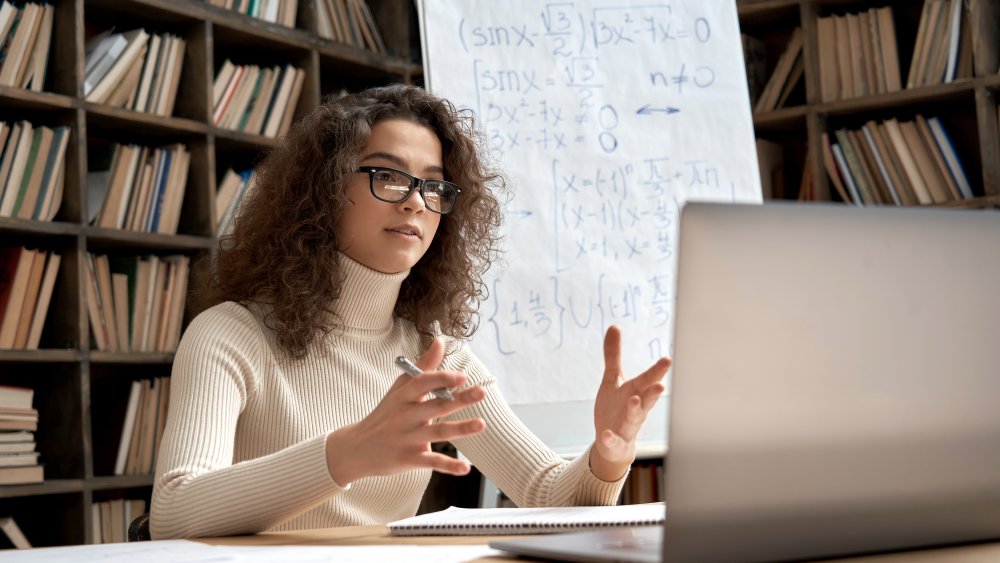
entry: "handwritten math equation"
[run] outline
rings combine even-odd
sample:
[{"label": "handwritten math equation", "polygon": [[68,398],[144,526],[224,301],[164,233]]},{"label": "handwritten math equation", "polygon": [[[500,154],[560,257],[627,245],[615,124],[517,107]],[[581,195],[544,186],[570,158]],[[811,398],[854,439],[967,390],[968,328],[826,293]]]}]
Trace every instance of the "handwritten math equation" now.
[{"label": "handwritten math equation", "polygon": [[724,182],[719,170],[709,161],[675,161],[667,156],[643,159],[616,166],[566,167],[558,160],[552,160],[551,196],[552,208],[533,212],[508,213],[511,230],[518,232],[520,222],[531,221],[549,224],[531,229],[555,233],[550,253],[556,258],[548,264],[535,264],[533,282],[503,283],[494,282],[491,293],[492,308],[486,318],[498,351],[502,356],[539,348],[540,343],[547,344],[551,352],[562,348],[569,335],[582,332],[600,334],[610,323],[618,324],[630,334],[648,334],[644,345],[651,360],[669,352],[673,309],[675,240],[683,198],[733,200],[733,182]]},{"label": "handwritten math equation", "polygon": [[498,280],[491,280],[490,297],[482,310],[483,336],[494,344],[489,351],[514,362],[518,355],[552,352],[581,355],[614,323],[653,360],[671,352],[677,239],[681,208],[687,200],[737,201],[748,183],[742,168],[733,166],[718,133],[728,134],[726,121],[743,108],[731,102],[735,84],[746,88],[742,59],[734,61],[732,30],[716,2],[654,1],[650,3],[558,1],[507,9],[474,10],[448,21],[447,57],[452,63],[442,87],[462,92],[462,103],[473,110],[486,142],[509,173],[515,196],[507,204],[508,258],[511,268]]},{"label": "handwritten math equation", "polygon": [[[633,123],[667,127],[660,118],[683,112],[685,97],[696,96],[712,89],[721,77],[710,60],[692,55],[713,40],[713,25],[709,16],[684,14],[669,4],[637,6],[606,6],[577,11],[573,2],[546,3],[537,15],[519,23],[484,24],[461,19],[456,33],[460,44],[472,59],[472,80],[476,94],[476,111],[494,149],[503,152],[521,149],[568,153],[582,146],[597,147],[607,155],[620,151],[619,128]],[[619,64],[651,51],[656,52],[657,66]],[[511,64],[498,63],[498,51],[526,62]],[[553,62],[554,67],[530,64],[540,59]],[[627,83],[630,91],[620,92]],[[677,103],[662,102],[668,97]]]}]

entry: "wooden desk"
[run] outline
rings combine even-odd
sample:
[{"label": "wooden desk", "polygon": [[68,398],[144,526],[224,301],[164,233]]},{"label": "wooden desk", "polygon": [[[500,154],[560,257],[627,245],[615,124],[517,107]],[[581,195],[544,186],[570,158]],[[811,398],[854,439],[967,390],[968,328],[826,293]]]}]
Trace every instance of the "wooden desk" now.
[{"label": "wooden desk", "polygon": [[[288,545],[314,546],[415,545],[467,545],[486,544],[498,536],[421,536],[399,537],[390,536],[385,526],[358,526],[351,527],[285,532],[276,532],[253,535],[216,538],[205,538],[198,541],[217,545],[268,546]],[[933,549],[869,556],[826,560],[827,563],[1000,563],[1000,542],[989,543],[947,548]],[[525,561],[514,557],[496,556],[472,560],[478,563],[489,563]],[[513,536],[502,536],[507,539]]]}]

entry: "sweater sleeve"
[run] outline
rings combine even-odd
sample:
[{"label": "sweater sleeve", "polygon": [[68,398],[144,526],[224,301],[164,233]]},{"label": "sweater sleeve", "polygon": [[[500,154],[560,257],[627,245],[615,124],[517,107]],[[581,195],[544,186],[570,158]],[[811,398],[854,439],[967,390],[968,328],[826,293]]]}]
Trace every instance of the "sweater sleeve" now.
[{"label": "sweater sleeve", "polygon": [[479,434],[454,440],[455,446],[485,475],[521,507],[589,505],[615,505],[628,473],[615,482],[606,482],[595,477],[589,467],[590,448],[573,461],[565,461],[538,439],[515,415],[502,397],[495,379],[481,362],[466,346],[446,361],[446,368],[465,372],[471,385],[480,385],[486,392],[485,398],[479,403],[450,415],[451,421],[480,416],[485,422],[486,428]]},{"label": "sweater sleeve", "polygon": [[185,332],[174,359],[168,416],[159,451],[151,508],[150,529],[154,539],[242,534],[263,531],[308,510],[342,490],[332,479],[327,469],[325,454],[326,435],[317,436],[268,455],[234,464],[235,435],[240,415],[255,390],[262,351],[267,345],[259,327],[248,310],[236,304],[228,303],[207,310],[194,319]]}]

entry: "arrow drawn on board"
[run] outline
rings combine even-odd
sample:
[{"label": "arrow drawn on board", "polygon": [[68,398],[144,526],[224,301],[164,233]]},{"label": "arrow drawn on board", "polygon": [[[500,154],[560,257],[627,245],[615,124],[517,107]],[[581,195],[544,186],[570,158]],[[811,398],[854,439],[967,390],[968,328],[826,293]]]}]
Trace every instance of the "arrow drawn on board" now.
[{"label": "arrow drawn on board", "polygon": [[518,211],[510,211],[508,214],[510,217],[518,219],[525,219],[533,215],[533,212],[528,210],[520,210]]},{"label": "arrow drawn on board", "polygon": [[680,109],[673,107],[655,108],[651,107],[651,104],[646,104],[637,110],[635,114],[642,115],[652,115],[655,113],[664,113],[668,115],[680,112]]}]

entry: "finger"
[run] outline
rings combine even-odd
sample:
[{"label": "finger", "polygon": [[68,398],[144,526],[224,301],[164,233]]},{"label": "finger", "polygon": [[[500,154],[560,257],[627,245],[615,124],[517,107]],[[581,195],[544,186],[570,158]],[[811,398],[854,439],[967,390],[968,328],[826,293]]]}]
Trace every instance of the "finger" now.
[{"label": "finger", "polygon": [[621,373],[621,333],[620,328],[616,325],[611,325],[607,330],[604,341],[604,356],[605,360],[604,379],[605,383],[617,384]]},{"label": "finger", "polygon": [[443,360],[445,347],[442,338],[435,337],[429,346],[416,360],[416,365],[424,371],[433,371],[439,369]]},{"label": "finger", "polygon": [[436,399],[425,401],[421,404],[421,416],[426,419],[436,419],[446,417],[480,401],[484,398],[486,393],[484,389],[478,386],[475,386],[453,394],[453,400]]},{"label": "finger", "polygon": [[647,413],[650,411],[665,391],[665,385],[661,383],[655,383],[642,391],[641,395],[642,410]]},{"label": "finger", "polygon": [[642,392],[651,385],[661,382],[665,376],[672,364],[671,358],[663,357],[658,360],[649,368],[640,374],[624,383],[623,387],[627,392],[638,393]]},{"label": "finger", "polygon": [[637,436],[642,424],[645,419],[646,411],[642,409],[641,397],[634,395],[628,398],[626,406],[624,418],[619,426],[616,430],[616,434],[626,440],[632,440]]},{"label": "finger", "polygon": [[460,372],[444,371],[430,371],[415,377],[403,374],[401,377],[410,380],[404,389],[405,397],[411,401],[422,401],[428,394],[437,389],[444,388],[448,389],[463,386],[467,380],[466,375]]},{"label": "finger", "polygon": [[443,454],[432,452],[422,453],[422,466],[427,467],[437,472],[459,476],[467,474],[471,468],[470,464],[466,461],[454,458]]},{"label": "finger", "polygon": [[442,442],[478,433],[485,429],[485,423],[480,417],[466,420],[450,422],[440,422],[427,426],[421,438],[429,442]]}]

